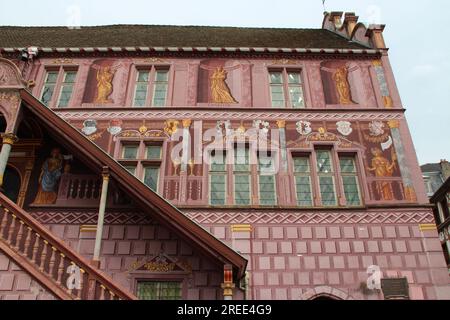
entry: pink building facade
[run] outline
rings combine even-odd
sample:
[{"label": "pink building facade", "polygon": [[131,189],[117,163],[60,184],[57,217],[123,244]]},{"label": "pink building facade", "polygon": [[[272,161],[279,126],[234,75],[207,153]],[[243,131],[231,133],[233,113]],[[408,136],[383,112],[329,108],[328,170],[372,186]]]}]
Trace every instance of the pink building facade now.
[{"label": "pink building facade", "polygon": [[[28,44],[36,45],[39,54],[26,62],[14,60],[23,45],[5,42],[1,49],[3,56],[17,64],[25,80],[33,83],[29,93],[121,165],[123,173],[127,170],[183,214],[247,261],[242,270],[233,263],[233,299],[313,299],[319,297],[338,299],[388,299],[379,285],[385,280],[406,278],[408,299],[450,299],[449,276],[409,130],[382,34],[385,26],[359,24],[356,15],[333,12],[325,15],[322,30],[204,28],[211,38],[204,40],[187,27],[158,30],[150,26],[124,26],[136,38],[130,42],[113,27],[82,28],[78,31],[59,28],[30,28]],[[223,299],[224,269],[169,223],[149,213],[128,195],[118,173],[108,196],[98,268],[126,291],[142,299],[149,298],[140,283],[154,281],[158,298]],[[10,130],[7,114],[4,133],[12,132],[20,139],[13,147],[8,163],[21,177],[20,188],[12,200],[63,244],[88,260],[93,259],[101,189],[99,173],[92,169],[81,154],[64,142],[67,135],[28,120],[26,127]],[[0,256],[0,298],[20,299],[56,297],[51,293],[30,295],[28,291],[42,285],[19,266],[6,253]],[[45,193],[41,199],[41,169],[53,148],[60,148],[64,156],[52,197]],[[172,267],[163,269],[147,267],[161,260]],[[144,32],[161,34],[161,39],[147,41]],[[161,291],[161,283],[174,285],[177,289]],[[103,39],[82,40],[95,32]],[[7,176],[5,172],[5,190],[9,191]],[[113,33],[118,39],[107,43]]]}]

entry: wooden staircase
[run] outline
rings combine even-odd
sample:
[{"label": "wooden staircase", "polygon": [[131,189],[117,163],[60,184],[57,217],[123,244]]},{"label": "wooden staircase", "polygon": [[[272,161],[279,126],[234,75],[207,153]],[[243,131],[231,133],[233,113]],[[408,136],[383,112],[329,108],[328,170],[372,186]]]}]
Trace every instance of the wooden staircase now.
[{"label": "wooden staircase", "polygon": [[136,296],[114,283],[112,279],[93,266],[84,258],[59,239],[52,235],[48,229],[33,218],[25,211],[10,200],[4,194],[0,192],[0,249],[4,252],[59,299],[69,300],[73,299],[80,300],[137,300]]}]

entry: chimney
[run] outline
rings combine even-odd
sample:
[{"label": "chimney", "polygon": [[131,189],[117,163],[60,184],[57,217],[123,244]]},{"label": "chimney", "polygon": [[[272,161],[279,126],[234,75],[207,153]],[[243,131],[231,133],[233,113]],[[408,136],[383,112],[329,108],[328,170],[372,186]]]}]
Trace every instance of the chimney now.
[{"label": "chimney", "polygon": [[374,47],[378,49],[386,49],[386,45],[384,40],[383,33],[385,26],[386,25],[379,25],[371,24],[367,30],[366,36],[368,36],[371,40]]},{"label": "chimney", "polygon": [[350,12],[345,14],[344,22],[343,23],[346,28],[347,33],[349,38],[351,38],[352,33],[358,21],[358,19],[359,17],[354,14],[356,13]]},{"label": "chimney", "polygon": [[336,28],[339,28],[342,24],[341,17],[342,19],[343,12],[332,12],[328,15],[330,15],[330,21],[334,24]]}]

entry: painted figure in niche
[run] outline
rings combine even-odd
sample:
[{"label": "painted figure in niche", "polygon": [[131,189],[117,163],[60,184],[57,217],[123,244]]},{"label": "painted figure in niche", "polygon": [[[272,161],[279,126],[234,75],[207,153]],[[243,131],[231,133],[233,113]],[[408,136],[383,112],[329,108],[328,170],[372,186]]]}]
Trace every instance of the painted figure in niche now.
[{"label": "painted figure in niche", "polygon": [[353,102],[351,98],[351,94],[350,85],[348,81],[348,70],[346,66],[344,66],[337,69],[336,70],[333,75],[333,79],[335,82],[336,88],[339,96],[339,100],[340,104],[353,104]]},{"label": "painted figure in niche", "polygon": [[97,83],[97,93],[94,102],[99,104],[110,103],[113,101],[108,98],[113,90],[112,82],[116,69],[110,66],[105,66],[103,67],[98,67],[96,75]]},{"label": "painted figure in niche", "polygon": [[50,157],[46,159],[42,167],[41,172],[39,178],[39,185],[37,194],[32,204],[55,204],[57,197],[57,185],[62,173],[63,163],[63,157],[61,154],[60,149],[56,148],[51,150]]},{"label": "painted figure in niche", "polygon": [[233,98],[227,85],[225,81],[227,76],[227,72],[221,67],[217,67],[213,73],[211,77],[211,95],[213,103],[237,103],[237,101]]},{"label": "painted figure in niche", "polygon": [[[371,163],[371,167],[368,168],[369,171],[374,171],[376,178],[388,177],[392,177],[395,169],[395,157],[393,156],[392,162],[388,162],[390,161],[384,157],[382,151],[376,147],[371,149],[373,156]],[[392,187],[392,183],[388,181],[377,181],[377,190],[383,200],[394,200],[394,196]]]}]

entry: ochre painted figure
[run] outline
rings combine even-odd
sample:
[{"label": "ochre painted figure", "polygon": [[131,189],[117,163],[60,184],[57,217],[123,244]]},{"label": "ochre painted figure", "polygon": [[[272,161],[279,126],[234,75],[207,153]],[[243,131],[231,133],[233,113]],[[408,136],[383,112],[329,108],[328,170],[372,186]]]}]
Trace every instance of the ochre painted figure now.
[{"label": "ochre painted figure", "polygon": [[353,102],[351,98],[351,93],[350,86],[348,80],[348,71],[347,67],[344,66],[337,69],[336,70],[333,75],[333,79],[335,82],[336,87],[339,97],[339,103],[342,104],[353,104]]},{"label": "ochre painted figure", "polygon": [[227,73],[222,67],[217,67],[211,77],[211,95],[213,103],[237,103],[237,101],[233,98],[227,85],[225,81]]},{"label": "ochre painted figure", "polygon": [[97,78],[97,92],[96,97],[94,102],[102,104],[111,102],[113,101],[107,97],[113,92],[112,82],[115,72],[115,70],[108,66],[99,68],[97,71],[96,80]]},{"label": "ochre painted figure", "polygon": [[45,160],[44,164],[43,164],[39,178],[39,185],[37,194],[34,200],[33,204],[55,204],[57,197],[57,185],[62,172],[63,164],[63,158],[58,148],[54,148],[51,152],[51,156]]},{"label": "ochre painted figure", "polygon": [[[371,151],[374,157],[372,158],[371,165],[368,169],[370,171],[374,171],[376,178],[388,177],[392,177],[395,167],[395,159],[391,162],[384,157],[381,150],[378,148],[372,148]],[[377,181],[377,186],[378,192],[383,200],[394,200],[394,196],[391,182],[387,181]]]}]

